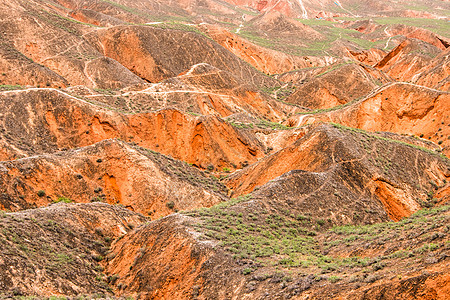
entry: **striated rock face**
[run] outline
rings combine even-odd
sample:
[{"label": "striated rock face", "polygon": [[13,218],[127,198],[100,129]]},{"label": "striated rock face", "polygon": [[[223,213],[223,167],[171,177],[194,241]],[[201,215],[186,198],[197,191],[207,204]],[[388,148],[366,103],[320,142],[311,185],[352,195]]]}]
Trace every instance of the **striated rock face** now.
[{"label": "striated rock face", "polygon": [[[207,116],[197,117],[185,114],[175,110],[164,110],[153,113],[127,115],[99,107],[59,91],[48,89],[29,89],[31,90],[3,92],[0,98],[0,102],[5,109],[2,118],[3,128],[8,134],[7,138],[3,137],[3,142],[9,146],[4,160],[19,156],[44,153],[64,148],[71,148],[89,145],[107,138],[120,138],[127,141],[134,142],[141,146],[157,151],[205,168],[210,164],[218,168],[252,162],[264,155],[256,139],[233,127],[215,116]],[[28,126],[32,121],[33,127]]]},{"label": "striated rock face", "polygon": [[[210,260],[214,253],[209,243],[199,243],[193,234],[181,225],[188,219],[177,214],[158,221],[137,231],[133,235],[128,235],[115,244],[111,254],[108,258],[107,269],[108,274],[114,274],[119,278],[117,283],[116,290],[119,295],[134,294],[148,299],[155,298],[166,298],[188,299],[199,294],[206,282],[202,276],[205,272],[204,268],[211,263],[211,269],[218,259]],[[129,244],[138,245],[138,247],[130,247]],[[162,278],[172,278],[169,280],[162,280]],[[176,257],[176,259],[167,259],[171,257]],[[153,276],[146,276],[146,274],[153,274]]]},{"label": "striated rock face", "polygon": [[417,40],[406,40],[395,48],[376,64],[375,67],[382,70],[387,74],[397,80],[402,81],[409,81],[424,68],[427,68],[433,57],[440,53],[440,50],[429,44],[421,42]]},{"label": "striated rock face", "polygon": [[94,82],[93,86],[100,89],[119,89],[134,85],[142,84],[146,82],[134,74],[129,70],[114,60],[106,57],[102,57],[91,61],[85,65],[85,72],[89,77],[90,81]]},{"label": "striated rock face", "polygon": [[180,106],[179,109],[186,110],[205,115],[212,114],[216,114],[222,117],[227,117],[234,114],[243,113],[249,116],[274,121],[279,121],[284,118],[286,114],[295,111],[295,108],[276,101],[262,93],[256,86],[233,76],[231,73],[220,70],[207,64],[196,64],[189,71],[182,73],[178,76],[162,82],[158,85],[146,90],[148,93],[154,93],[154,97],[166,97],[168,102],[175,103],[171,105],[178,108],[178,104],[190,103],[190,106]]},{"label": "striated rock face", "polygon": [[[216,43],[194,32],[187,25],[179,26],[182,30],[165,29],[148,26],[123,26],[120,17],[138,24],[145,23],[151,15],[136,16],[136,10],[115,3],[92,1],[61,1],[57,3],[41,1],[37,4],[19,0],[8,0],[8,7],[2,11],[2,26],[6,34],[2,36],[0,48],[1,73],[0,84],[15,84],[45,87],[65,87],[69,85],[83,85],[91,88],[110,89],[122,88],[147,81],[153,82],[172,77],[189,69],[192,65],[205,62],[232,73],[242,79],[252,78],[252,83],[262,86],[276,84],[275,80],[261,74]],[[114,43],[106,41],[114,35]],[[146,6],[147,0],[138,4]],[[104,29],[96,26],[114,27]],[[152,47],[157,42],[161,47]],[[65,7],[73,10],[68,13]],[[15,39],[21,35],[24,39]],[[191,57],[185,57],[188,52]]]},{"label": "striated rock face", "polygon": [[297,107],[276,101],[261,91],[254,85],[239,79],[228,72],[220,70],[207,64],[202,63],[193,66],[188,71],[159,83],[138,84],[121,90],[107,90],[91,89],[81,86],[66,88],[66,92],[82,96],[89,101],[93,100],[97,103],[101,103],[112,109],[127,113],[155,112],[165,109],[177,110],[194,115],[216,115],[224,118],[237,114],[241,114],[253,119],[269,120],[277,123],[288,115],[300,110]]},{"label": "striated rock face", "polygon": [[[339,277],[339,283],[329,283],[327,279],[315,278],[311,275],[293,275],[281,294],[276,289],[286,272],[273,273],[261,265],[251,264],[251,260],[241,260],[236,263],[230,258],[230,254],[224,255],[220,247],[214,246],[211,238],[205,241],[196,239],[194,233],[186,232],[193,221],[191,218],[172,216],[167,219],[140,229],[129,235],[130,241],[123,239],[113,246],[113,253],[117,253],[108,263],[107,271],[118,277],[117,292],[123,295],[129,293],[150,299],[156,297],[165,297],[183,299],[188,299],[198,295],[198,297],[227,299],[235,297],[259,298],[268,296],[276,298],[285,295],[295,299],[308,295],[313,299],[338,299],[344,297],[358,299],[367,293],[371,295],[382,295],[393,299],[398,296],[409,297],[416,294],[417,290],[445,296],[448,279],[445,273],[446,263],[421,264],[424,268],[423,274],[408,273],[400,278],[390,278],[391,265],[382,268],[374,279],[370,278],[366,279],[357,271],[353,270],[354,277]],[[377,248],[371,245],[366,250],[372,250],[371,257],[376,257],[391,247],[400,243],[400,236],[387,241]],[[235,211],[242,211],[247,215],[245,207],[250,205],[258,213],[258,206],[244,204],[218,211],[224,213],[231,213]],[[345,255],[345,250],[339,246],[331,246],[332,255]],[[161,230],[168,233],[168,237],[172,242],[156,238]],[[174,252],[181,256],[175,263],[166,261]],[[325,234],[316,238],[346,237],[346,233],[342,235]],[[351,250],[358,251],[363,247],[355,243],[350,243]],[[389,262],[405,265],[405,260],[395,259]],[[424,244],[420,242],[411,246],[412,249],[419,249]],[[253,269],[252,274],[244,276],[242,270]],[[195,271],[187,272],[185,266],[195,267]],[[448,212],[437,216],[448,220]],[[141,275],[156,272],[156,276],[145,277]],[[119,271],[131,267],[131,271],[126,274]],[[383,237],[375,237],[375,242],[382,242]],[[213,284],[219,288],[213,289],[209,288]],[[438,256],[444,252],[431,253]],[[183,265],[178,266],[177,261],[182,261]],[[170,282],[163,279],[171,277]],[[432,216],[425,220],[433,220]],[[161,248],[167,250],[157,252]],[[151,252],[155,255],[150,259]],[[443,225],[437,225],[440,230]],[[130,247],[125,244],[137,246]],[[163,274],[158,270],[164,270]],[[212,265],[216,266],[213,270]]]},{"label": "striated rock face", "polygon": [[50,87],[66,87],[69,83],[64,78],[51,70],[34,62],[17,50],[12,44],[6,43],[2,43],[0,46],[0,71],[2,75],[0,81],[2,84],[9,85],[26,85],[30,84],[35,86]]},{"label": "striated rock face", "polygon": [[[104,55],[116,60],[143,79],[150,82],[157,82],[177,75],[188,70],[193,65],[200,63],[207,63],[222,70],[228,71],[242,80],[261,86],[275,84],[275,80],[256,71],[252,67],[233,55],[223,47],[203,36],[196,33],[187,31],[162,29],[149,26],[118,26],[111,28],[98,30],[88,37],[92,44],[96,44],[98,49]],[[154,47],[155,43],[159,47]]]},{"label": "striated rock face", "polygon": [[[117,62],[111,59],[103,58],[101,54],[88,43],[85,37],[89,32],[93,32],[98,29],[73,20],[59,14],[52,9],[45,10],[37,4],[28,1],[14,0],[8,0],[9,7],[4,9],[0,12],[2,21],[1,25],[6,34],[2,38],[0,48],[0,70],[4,75],[0,80],[1,84],[9,84],[30,85],[44,87],[65,87],[69,85],[84,85],[94,88],[120,88],[143,81]],[[24,37],[17,40],[17,36]]]},{"label": "striated rock face", "polygon": [[[394,140],[387,140],[383,137],[364,133],[353,132],[349,129],[322,125],[312,130],[292,144],[281,150],[240,171],[235,173],[227,179],[226,184],[237,196],[246,194],[276,178],[282,175],[288,179],[291,175],[283,175],[293,170],[300,170],[315,172],[318,181],[324,184],[320,189],[324,189],[325,183],[344,180],[347,186],[357,187],[366,189],[370,197],[377,197],[391,219],[398,220],[409,215],[420,207],[419,199],[426,200],[427,195],[421,191],[421,183],[425,184],[430,190],[429,181],[436,180],[441,184],[449,179],[448,160],[443,160],[438,156],[406,146]],[[273,193],[279,202],[280,195],[288,195],[294,199],[298,198],[296,190],[281,188],[278,192],[273,188],[267,188],[267,192]],[[407,170],[403,169],[403,164],[414,165],[416,169],[412,168]],[[305,202],[305,205],[313,205],[319,200]],[[310,184],[299,183],[294,186],[310,186]],[[328,217],[326,212],[321,212],[322,217]],[[368,155],[376,156],[368,159]],[[365,192],[359,191],[356,194]]]},{"label": "striated rock face", "polygon": [[425,67],[418,72],[413,78],[416,84],[438,89],[444,91],[450,92],[450,48],[437,56]]},{"label": "striated rock face", "polygon": [[[440,233],[448,217],[448,207],[441,210],[410,217],[397,223],[376,223],[392,217],[397,220],[410,214],[428,200],[425,191],[438,189],[450,175],[448,161],[427,152],[393,141],[340,127],[322,125],[313,129],[301,139],[299,150],[306,155],[316,153],[324,158],[309,164],[302,159],[295,165],[289,161],[292,170],[265,184],[246,198],[207,209],[169,216],[139,229],[113,245],[112,254],[107,259],[107,273],[119,278],[115,286],[117,293],[124,295],[128,293],[145,297],[189,298],[193,295],[206,298],[219,298],[298,297],[309,295],[315,299],[347,297],[357,298],[370,291],[380,295],[387,295],[386,287],[399,287],[389,293],[408,296],[417,293],[404,285],[415,282],[418,288],[445,295],[446,287],[431,282],[446,283],[445,270],[447,264],[441,246],[448,239]],[[282,291],[276,288],[287,272],[298,269],[294,257],[304,258],[306,254],[314,265],[314,254],[329,261],[320,267],[327,268],[326,278],[339,275],[338,283],[327,283],[303,273],[294,273]],[[404,237],[416,234],[414,228],[426,224],[436,227],[436,249],[426,250],[429,240],[423,238],[410,242]],[[364,276],[360,268],[343,263],[338,269],[330,265],[344,258],[356,261],[360,254],[373,263],[376,276]],[[394,265],[406,266],[413,261],[425,271],[419,281],[414,270],[401,272],[402,278],[390,278]],[[249,174],[263,164],[273,173],[280,166],[268,164],[269,159],[264,160],[240,172]],[[298,248],[289,248],[288,239],[278,239],[270,236],[282,233],[290,238],[299,238]],[[376,225],[335,227],[332,231],[317,230],[322,226],[327,227],[337,224],[356,224],[374,224]],[[292,155],[283,157],[281,151],[269,157],[276,162],[289,160]],[[408,244],[411,250],[409,258],[400,258],[403,254],[392,249],[403,249]],[[406,170],[402,166],[413,161],[417,161],[417,170]],[[427,251],[434,259],[423,261],[420,251]],[[279,253],[285,260],[274,261],[268,253]],[[368,158],[368,152],[378,154],[372,163]],[[351,239],[360,234],[368,243]],[[317,254],[307,248],[311,246],[324,252]],[[287,267],[282,261],[293,259]],[[403,228],[404,224],[414,224],[408,229]],[[175,261],[169,259],[175,254],[179,258]],[[324,137],[337,142],[326,143]],[[429,183],[431,178],[437,180],[434,185]],[[294,170],[299,168],[310,169],[311,171]],[[422,196],[424,202],[414,202]],[[342,243],[328,243],[338,240]],[[157,276],[143,276],[151,273]]]},{"label": "striated rock face", "polygon": [[0,299],[50,298],[103,299],[406,299],[447,300],[449,292],[450,172],[450,86],[448,19],[449,0],[406,1],[304,0],[297,1],[245,0],[5,0],[0,5]]},{"label": "striated rock face", "polygon": [[442,50],[444,50],[450,46],[450,39],[440,36],[430,31],[425,29],[402,25],[397,25],[389,28],[389,35],[392,36],[401,35],[406,37],[410,39],[416,39],[421,40],[434,46]]},{"label": "striated rock face", "polygon": [[356,30],[365,34],[372,40],[379,40],[386,37],[393,38],[398,37],[402,37],[413,40],[419,40],[432,45],[444,51],[450,44],[449,39],[424,28],[420,28],[403,24],[381,25],[372,20],[359,20],[357,21],[346,21],[339,25],[343,27]]},{"label": "striated rock face", "polygon": [[0,191],[1,195],[0,208],[14,211],[48,205],[54,202],[69,199],[76,202],[106,202],[112,204],[119,204],[131,210],[145,214],[155,218],[169,214],[176,210],[187,210],[203,207],[208,207],[218,203],[225,199],[226,193],[225,187],[215,179],[208,176],[182,162],[177,161],[152,151],[133,147],[121,141],[115,140],[105,140],[94,145],[69,151],[65,151],[54,154],[41,155],[9,162],[0,163]]},{"label": "striated rock face", "polygon": [[305,123],[309,123],[325,121],[337,122],[352,127],[370,131],[386,131],[411,134],[425,138],[441,145],[443,153],[449,153],[449,140],[445,137],[449,135],[449,128],[450,121],[448,112],[449,108],[450,95],[448,93],[419,86],[413,84],[399,83],[395,83],[384,87],[373,93],[366,98],[344,108],[328,112],[309,115],[300,115],[292,117],[287,121],[298,126]]},{"label": "striated rock face", "polygon": [[376,87],[378,87],[377,83],[381,83],[385,78],[382,74],[378,74],[378,77],[373,76],[362,67],[353,63],[352,64],[338,65],[319,74],[296,89],[296,91],[285,100],[288,102],[312,109],[318,109],[329,108],[346,103],[364,96]]},{"label": "striated rock face", "polygon": [[358,51],[348,50],[347,55],[351,58],[361,62],[369,65],[373,65],[380,61],[381,60],[386,56],[386,52],[380,49],[376,49],[372,48],[373,49],[366,50],[362,50]]}]

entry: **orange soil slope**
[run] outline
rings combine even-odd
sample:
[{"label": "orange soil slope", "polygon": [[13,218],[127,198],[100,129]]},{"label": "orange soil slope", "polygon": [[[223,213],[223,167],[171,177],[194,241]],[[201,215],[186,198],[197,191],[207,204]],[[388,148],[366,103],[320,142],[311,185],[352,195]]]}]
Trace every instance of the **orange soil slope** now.
[{"label": "orange soil slope", "polygon": [[10,145],[11,150],[17,156],[3,157],[2,160],[24,155],[43,153],[60,149],[86,146],[108,138],[120,138],[126,141],[134,142],[141,146],[157,151],[205,168],[211,165],[215,168],[238,166],[245,162],[252,162],[264,155],[256,138],[238,130],[215,116],[203,116],[197,117],[174,110],[167,109],[152,113],[130,114],[123,114],[91,104],[85,101],[57,90],[47,89],[28,89],[30,90],[2,92],[0,96],[0,101],[5,109],[1,122],[4,129],[8,134],[2,136],[3,143]]},{"label": "orange soil slope", "polygon": [[155,218],[170,214],[175,210],[188,210],[200,207],[209,207],[222,201],[226,195],[223,188],[218,182],[186,164],[149,151],[142,150],[117,140],[105,140],[94,145],[69,151],[36,156],[13,161],[0,163],[0,208],[15,211],[47,205],[64,197],[76,202],[94,202],[98,201],[122,205],[131,210],[145,214]]},{"label": "orange soil slope", "polygon": [[[263,185],[292,170],[303,170],[311,172],[327,172],[341,166],[348,164],[355,168],[352,177],[362,181],[361,185],[370,190],[373,195],[378,197],[383,204],[388,214],[392,219],[397,220],[409,215],[420,207],[417,198],[426,200],[427,195],[423,191],[421,185],[430,188],[428,181],[439,181],[438,185],[444,186],[450,175],[446,159],[440,160],[438,156],[390,141],[375,136],[363,135],[364,142],[360,143],[356,142],[350,130],[339,129],[329,125],[323,125],[312,129],[304,136],[285,148],[230,176],[226,181],[227,186],[232,189],[234,196],[244,195]],[[405,164],[409,166],[415,166],[407,170],[403,169]],[[375,155],[375,159],[369,158],[369,154]]]},{"label": "orange soil slope", "polygon": [[340,123],[347,126],[370,131],[387,131],[396,133],[411,134],[422,137],[440,145],[444,154],[450,154],[450,141],[448,137],[450,134],[450,105],[450,94],[448,93],[412,84],[404,83],[392,83],[376,91],[367,97],[347,107],[333,111],[322,113],[306,115],[298,115],[290,118],[288,122],[296,126],[307,123],[322,122],[333,122]]}]

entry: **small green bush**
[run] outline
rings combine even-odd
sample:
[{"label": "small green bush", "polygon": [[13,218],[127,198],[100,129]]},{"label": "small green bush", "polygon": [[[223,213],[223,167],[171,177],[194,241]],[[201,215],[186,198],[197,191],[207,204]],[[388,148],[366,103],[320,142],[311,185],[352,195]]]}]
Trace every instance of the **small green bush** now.
[{"label": "small green bush", "polygon": [[65,197],[59,197],[55,202],[57,203],[61,202],[66,203],[70,203],[74,202],[69,198]]},{"label": "small green bush", "polygon": [[169,209],[173,209],[175,207],[175,203],[172,201],[170,201],[166,203],[166,205]]},{"label": "small green bush", "polygon": [[328,276],[328,280],[333,283],[334,283],[341,280],[342,279],[338,276],[333,275],[329,277]]},{"label": "small green bush", "polygon": [[245,275],[249,275],[248,274],[252,273],[253,270],[250,268],[246,268],[241,272]]}]

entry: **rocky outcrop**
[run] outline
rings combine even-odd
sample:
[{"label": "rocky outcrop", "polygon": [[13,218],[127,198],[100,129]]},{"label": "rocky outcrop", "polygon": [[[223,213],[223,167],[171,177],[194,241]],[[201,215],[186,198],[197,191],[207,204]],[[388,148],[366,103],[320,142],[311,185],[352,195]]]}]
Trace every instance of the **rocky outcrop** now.
[{"label": "rocky outcrop", "polygon": [[54,154],[41,155],[13,161],[0,163],[0,207],[4,210],[15,211],[49,205],[54,202],[64,201],[85,202],[105,202],[116,205],[121,205],[130,210],[150,216],[154,219],[164,216],[179,210],[189,210],[201,207],[208,207],[223,201],[226,197],[226,189],[215,177],[211,177],[184,163],[152,151],[131,146],[122,141],[114,140],[105,140],[94,145],[69,151],[65,151]]},{"label": "rocky outcrop", "polygon": [[[245,62],[239,59],[226,49],[206,37],[191,31],[186,24],[185,31],[156,28],[151,26],[119,26],[107,29],[98,30],[89,36],[91,43],[96,45],[99,51],[104,55],[116,60],[140,77],[150,82],[157,82],[172,77],[189,70],[191,66],[200,63],[207,63],[222,70],[227,71],[240,79],[260,86],[273,85],[276,81],[272,78],[258,72]],[[156,43],[159,47],[153,47]]]},{"label": "rocky outcrop", "polygon": [[370,131],[387,131],[397,133],[403,133],[416,135],[432,141],[441,146],[443,152],[449,154],[449,149],[450,141],[445,137],[449,135],[449,122],[448,113],[449,109],[447,104],[450,98],[448,93],[419,86],[413,84],[401,83],[394,83],[386,86],[378,90],[367,97],[353,104],[343,108],[321,113],[313,114],[298,115],[290,118],[287,123],[296,126],[307,123],[322,122],[334,122],[346,125],[352,127]]},{"label": "rocky outcrop", "polygon": [[386,56],[386,52],[380,49],[372,48],[373,49],[365,50],[361,50],[357,51],[349,49],[347,51],[347,56],[360,62],[370,65],[374,65],[384,58]]},{"label": "rocky outcrop", "polygon": [[411,40],[407,39],[395,48],[376,64],[375,68],[382,70],[387,74],[396,80],[401,81],[411,81],[414,76],[423,68],[428,66],[431,61],[436,55],[440,53],[439,49],[429,44],[421,42],[417,40]]},{"label": "rocky outcrop", "polygon": [[193,66],[186,72],[158,83],[137,84],[121,90],[110,90],[92,89],[80,86],[68,88],[64,91],[106,105],[112,109],[125,113],[134,113],[155,112],[165,109],[174,109],[194,115],[217,115],[224,118],[237,114],[245,115],[249,118],[260,119],[278,122],[284,119],[286,115],[292,114],[298,111],[297,107],[277,101],[262,92],[254,85],[239,79],[228,72],[220,70],[207,64],[202,63]]},{"label": "rocky outcrop", "polygon": [[299,105],[311,109],[320,109],[329,108],[349,102],[367,95],[371,90],[378,86],[377,83],[381,84],[381,80],[385,79],[380,73],[378,77],[373,76],[362,67],[357,64],[352,63],[348,64],[339,64],[316,76],[298,87],[293,94],[286,98],[286,102]]},{"label": "rocky outcrop", "polygon": [[38,295],[42,297],[48,297],[56,295],[92,295],[96,293],[111,295],[106,276],[102,273],[103,267],[99,263],[108,250],[111,241],[128,232],[147,221],[144,217],[121,207],[98,203],[92,204],[64,204],[60,203],[44,208],[16,213],[1,214],[0,220],[2,244],[0,248],[1,255],[0,264],[0,294],[1,298],[15,297],[22,295]]},{"label": "rocky outcrop", "polygon": [[[298,1],[210,0],[131,0],[109,1],[85,0],[6,0],[0,4],[0,299],[6,298],[203,299],[444,299],[449,293],[448,262],[450,210],[450,145],[449,42],[444,24],[449,1],[426,1],[427,9],[410,1],[303,0]],[[400,16],[421,20],[393,18]]]},{"label": "rocky outcrop", "polygon": [[[30,85],[44,87],[64,87],[68,85],[85,85],[92,88],[120,88],[143,81],[113,59],[105,58],[85,40],[85,34],[96,29],[88,25],[63,16],[51,10],[39,9],[33,3],[15,0],[11,0],[9,9],[2,10],[2,25],[7,31],[7,35],[2,37],[2,45],[0,49],[0,59],[4,60],[0,71],[5,74],[0,82],[4,84],[11,84]],[[17,36],[24,37],[16,40]],[[19,18],[22,22],[16,22]]]},{"label": "rocky outcrop", "polygon": [[64,78],[46,67],[38,64],[28,57],[25,56],[12,45],[6,42],[0,44],[0,70],[1,74],[0,81],[2,85],[30,85],[44,87],[65,87],[69,84]]},{"label": "rocky outcrop", "polygon": [[[434,281],[447,282],[442,276],[446,266],[444,251],[445,235],[439,234],[445,225],[434,220],[448,220],[448,207],[421,212],[397,223],[385,221],[389,218],[399,219],[412,213],[395,209],[423,205],[414,201],[419,192],[428,203],[426,190],[433,191],[448,177],[448,162],[432,154],[395,142],[340,127],[321,125],[301,139],[303,146],[302,153],[323,153],[324,161],[308,165],[315,171],[293,170],[263,185],[249,196],[230,201],[209,209],[198,210],[181,215],[172,215],[139,229],[113,245],[112,254],[107,260],[107,273],[119,278],[114,288],[119,295],[140,295],[145,298],[164,297],[189,298],[193,296],[218,298],[299,297],[310,295],[315,299],[346,297],[358,297],[370,290],[377,294],[385,294],[384,286],[398,286],[394,294],[413,295],[416,291],[400,288],[407,282],[415,282],[417,274],[414,270],[396,267],[414,263],[425,271],[423,279],[431,284],[418,283],[418,287],[444,294],[446,289],[430,283]],[[429,239],[424,236],[411,242],[406,237],[411,235],[422,236],[413,228],[425,226],[435,224],[436,241],[432,251],[428,247]],[[306,269],[308,273],[296,273],[287,280],[283,289],[275,288],[291,270]],[[416,171],[403,167],[416,160],[419,173],[432,177],[415,177]],[[336,227],[326,230],[336,224],[375,223],[374,225]],[[336,143],[319,143],[322,135],[340,141]],[[370,266],[376,276],[369,277],[363,273],[364,266]],[[367,150],[378,155],[373,163],[368,159]],[[426,253],[435,259],[425,261],[420,253]],[[309,276],[310,272],[322,272],[320,278]],[[428,179],[438,177],[440,181],[430,185]],[[393,269],[403,278],[391,278]],[[277,161],[286,161],[290,156],[279,156]],[[282,233],[290,238],[278,239],[277,235]],[[301,159],[292,169],[301,168]],[[176,261],[170,260],[174,253],[178,253]],[[289,244],[296,237],[300,244]],[[411,198],[400,198],[410,192]],[[368,242],[362,244],[357,235]],[[277,253],[278,261],[269,253]],[[148,278],[142,274],[157,274]],[[411,251],[403,254],[405,247]],[[385,191],[392,191],[387,198]],[[166,238],[159,238],[164,231]],[[332,165],[326,169],[327,161]],[[268,166],[264,159],[261,164]],[[322,165],[326,171],[320,171]]]},{"label": "rocky outcrop", "polygon": [[[264,155],[256,139],[242,132],[215,116],[202,116],[198,117],[182,113],[176,110],[163,110],[158,112],[127,115],[95,105],[57,90],[47,89],[30,89],[21,91],[10,91],[1,93],[0,98],[4,111],[0,120],[5,134],[1,135],[4,143],[9,144],[11,149],[15,149],[15,156],[2,158],[4,160],[25,155],[32,155],[51,152],[65,148],[73,148],[85,146],[110,138],[119,138],[188,162],[205,169],[210,165],[220,169],[224,167],[234,168],[240,166],[243,162],[250,163]],[[27,126],[31,122],[33,126]]]},{"label": "rocky outcrop", "polygon": [[[235,196],[244,195],[280,176],[294,170],[302,170],[310,172],[323,173],[319,178],[329,177],[323,182],[348,181],[347,186],[362,187],[367,190],[369,197],[377,197],[384,206],[387,213],[392,219],[397,220],[409,215],[420,207],[420,203],[416,199],[427,200],[427,194],[423,192],[431,190],[430,181],[439,181],[438,186],[448,181],[448,161],[440,159],[438,155],[433,155],[398,142],[366,133],[354,132],[348,129],[327,125],[312,129],[304,136],[285,148],[234,174],[227,179],[226,183]],[[273,187],[266,190],[276,194],[279,202],[279,196],[285,194],[297,199],[296,192],[280,184],[280,191],[276,193]],[[404,164],[417,168],[404,169]],[[424,178],[417,177],[417,174],[426,174]],[[332,179],[334,175],[342,179]],[[315,203],[320,200],[315,200],[310,203]],[[327,214],[322,210],[321,215]],[[347,174],[335,175],[343,172]],[[310,187],[310,184],[302,184]],[[436,162],[431,163],[429,159]],[[365,193],[361,191],[356,193]]]},{"label": "rocky outcrop", "polygon": [[450,49],[447,49],[433,59],[427,66],[422,69],[413,77],[413,81],[418,84],[432,88],[438,89],[444,91],[450,92]]}]

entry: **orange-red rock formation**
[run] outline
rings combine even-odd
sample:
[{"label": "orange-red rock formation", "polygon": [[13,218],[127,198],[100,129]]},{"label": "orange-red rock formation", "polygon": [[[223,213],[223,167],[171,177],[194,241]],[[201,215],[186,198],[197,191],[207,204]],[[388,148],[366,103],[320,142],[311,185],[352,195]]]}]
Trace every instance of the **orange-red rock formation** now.
[{"label": "orange-red rock formation", "polygon": [[395,48],[374,66],[383,71],[393,78],[399,81],[411,81],[417,73],[419,73],[424,67],[426,68],[430,63],[433,57],[439,54],[440,50],[429,44],[421,42],[417,40],[413,40],[407,39]]},{"label": "orange-red rock formation", "polygon": [[[89,40],[95,45],[102,54],[116,60],[140,77],[150,82],[158,82],[187,71],[194,65],[200,63],[207,63],[217,68],[231,73],[240,79],[261,86],[267,84],[275,84],[275,80],[258,72],[249,65],[215,42],[197,33],[188,31],[163,29],[150,26],[118,26],[111,28],[98,30],[89,35]],[[159,47],[153,47],[156,43]]]},{"label": "orange-red rock formation", "polygon": [[51,154],[41,155],[9,162],[0,163],[0,188],[1,198],[0,205],[1,209],[14,211],[43,206],[59,201],[63,198],[78,202],[106,202],[112,204],[119,204],[131,210],[156,218],[172,213],[176,210],[187,210],[203,207],[209,207],[222,201],[226,193],[223,188],[218,182],[184,163],[170,159],[162,155],[134,147],[117,140],[106,140],[90,146],[70,151],[61,152],[55,155]]},{"label": "orange-red rock formation", "polygon": [[366,95],[372,90],[384,81],[386,83],[386,75],[372,71],[373,75],[366,71],[366,69],[358,64],[351,63],[342,65],[339,64],[316,76],[298,87],[293,94],[288,97],[285,101],[289,103],[295,104],[312,109],[317,109],[330,108],[335,106],[344,104],[348,102],[362,97]]},{"label": "orange-red rock formation", "polygon": [[382,88],[365,98],[347,107],[328,112],[308,115],[300,115],[290,118],[289,123],[296,126],[307,123],[322,122],[334,122],[343,124],[352,127],[370,131],[386,131],[400,133],[413,134],[432,141],[441,146],[443,152],[448,154],[450,150],[450,140],[447,138],[450,134],[450,121],[449,108],[450,95],[447,93],[412,84],[402,83],[393,83]]},{"label": "orange-red rock formation", "polygon": [[[32,154],[47,152],[59,149],[86,146],[108,138],[120,138],[191,163],[202,168],[212,165],[216,168],[239,166],[245,162],[253,162],[264,155],[256,139],[242,132],[215,116],[203,116],[197,117],[174,110],[163,110],[158,112],[126,115],[91,104],[57,90],[47,89],[29,89],[31,90],[2,92],[0,96],[0,101],[5,109],[2,119],[3,127],[11,136],[6,139],[2,135],[2,139],[8,144],[20,155],[22,151]],[[34,127],[28,127],[31,121]]]},{"label": "orange-red rock formation", "polygon": [[[439,185],[446,182],[450,174],[447,169],[446,161],[440,161],[438,156],[430,159],[436,162],[432,163],[428,161],[430,154],[415,149],[411,146],[406,146],[374,136],[368,136],[361,147],[353,143],[350,130],[340,130],[336,128],[320,127],[313,129],[303,137],[285,148],[232,175],[227,181],[228,187],[233,190],[234,195],[243,195],[248,193],[270,181],[292,170],[303,170],[311,172],[325,172],[342,165],[358,163],[358,171],[354,171],[357,179],[363,181],[362,185],[369,189],[371,194],[378,197],[383,204],[388,215],[395,220],[408,216],[419,208],[418,202],[410,193],[422,194],[420,198],[427,198],[421,191],[420,183],[428,185],[430,180],[437,181]],[[416,165],[421,169],[403,170],[403,164],[405,160],[413,162],[420,157],[421,162]],[[418,174],[426,174],[427,178],[417,178],[412,182],[410,177]],[[367,159],[368,154],[376,155],[375,160]],[[404,161],[400,163],[394,163],[399,161],[400,157],[404,157]]]},{"label": "orange-red rock formation", "polygon": [[302,68],[323,66],[331,63],[335,60],[330,57],[323,58],[308,56],[294,56],[281,52],[262,47],[250,42],[245,39],[218,26],[208,25],[204,25],[200,27],[205,33],[221,45],[262,72],[270,74],[278,74]]}]

